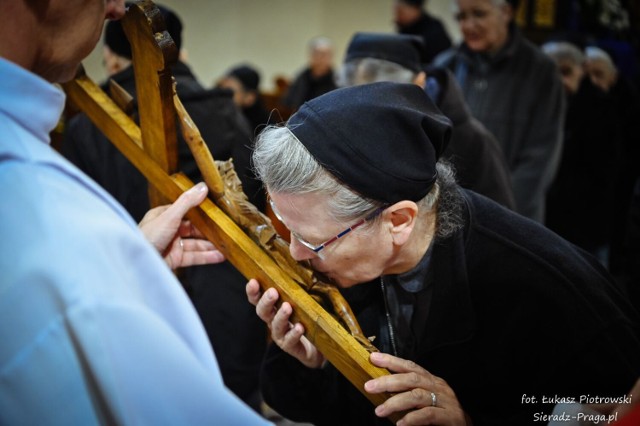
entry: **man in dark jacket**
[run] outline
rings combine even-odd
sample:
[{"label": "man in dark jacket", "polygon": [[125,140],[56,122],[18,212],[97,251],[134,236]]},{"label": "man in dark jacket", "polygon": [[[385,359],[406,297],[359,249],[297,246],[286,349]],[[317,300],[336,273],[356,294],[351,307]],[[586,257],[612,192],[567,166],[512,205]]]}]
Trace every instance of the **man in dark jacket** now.
[{"label": "man in dark jacket", "polygon": [[[270,329],[273,343],[268,352],[261,379],[264,400],[286,417],[319,425],[376,425],[395,412],[410,424],[483,425],[525,425],[550,420],[545,417],[560,398],[619,397],[629,391],[640,374],[639,318],[609,275],[594,258],[543,227],[455,184],[450,168],[438,161],[451,133],[451,124],[417,85],[382,82],[339,89],[306,103],[283,127],[266,128],[256,142],[253,161],[279,215],[292,232],[290,251],[295,260],[308,262],[342,288],[367,336],[375,336],[374,344],[382,351],[370,354],[370,362],[393,373],[367,381],[362,389],[354,389],[304,336],[304,327],[290,318],[296,308],[287,302],[277,305],[279,294],[273,287],[262,293],[255,279],[247,283],[247,296]],[[385,402],[374,408],[361,393],[393,393]]]},{"label": "man in dark jacket", "polygon": [[256,69],[248,65],[239,65],[228,70],[224,76],[217,81],[216,87],[218,87],[232,90],[234,103],[240,108],[250,125],[254,135],[256,135],[270,122],[270,113],[265,106],[259,90],[260,80],[260,75]]},{"label": "man in dark jacket", "polygon": [[447,69],[430,66],[424,73],[422,66],[422,41],[414,36],[378,33],[356,33],[348,46],[343,65],[339,74],[338,83],[343,86],[350,86],[380,81],[389,81],[401,83],[413,83],[424,88],[443,114],[452,121],[452,139],[441,155],[454,166],[458,183],[463,187],[477,192],[515,211],[515,202],[507,165],[498,143],[493,136],[479,121],[472,117],[462,95],[461,90],[452,74]]},{"label": "man in dark jacket", "polygon": [[[229,262],[219,264],[185,268],[181,277],[201,318],[218,358],[221,372],[227,386],[256,410],[259,408],[258,369],[265,344],[264,327],[255,317],[253,307],[246,302],[243,290],[245,279]],[[215,160],[233,159],[235,168],[251,201],[264,205],[264,198],[260,183],[250,171],[250,152],[251,135],[247,124],[226,90],[206,91],[197,81],[186,64],[179,62],[171,69],[177,83],[177,93],[208,145]],[[103,187],[126,208],[135,220],[139,221],[149,208],[148,187],[146,179],[108,140],[85,114],[78,114],[68,122],[62,148],[64,155]],[[135,97],[135,86],[131,49],[119,21],[111,21],[105,27],[105,62],[110,72],[117,71],[111,78]],[[196,182],[203,180],[188,147],[182,137],[178,135],[179,169]],[[160,8],[169,32],[180,49],[182,24],[176,14],[165,8]]]},{"label": "man in dark jacket", "polygon": [[425,0],[395,0],[394,5],[394,21],[397,27],[398,33],[418,36],[422,38],[424,42],[423,48],[424,60],[425,64],[429,63],[441,52],[451,47],[451,41],[441,21],[425,12],[424,7]]},{"label": "man in dark jacket", "polygon": [[334,49],[332,41],[325,37],[315,37],[309,41],[308,46],[309,61],[307,66],[301,71],[296,76],[284,95],[281,103],[294,111],[306,101],[314,98],[330,91],[336,88],[333,69],[333,53]]}]

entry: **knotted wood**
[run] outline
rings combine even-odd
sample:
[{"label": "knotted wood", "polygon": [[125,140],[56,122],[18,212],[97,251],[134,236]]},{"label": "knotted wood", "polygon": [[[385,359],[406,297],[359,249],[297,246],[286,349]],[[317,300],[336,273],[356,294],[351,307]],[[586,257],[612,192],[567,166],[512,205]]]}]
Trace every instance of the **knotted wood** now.
[{"label": "knotted wood", "polygon": [[[262,245],[264,226],[270,226],[269,218],[263,217],[267,222],[259,224],[252,236],[248,235],[246,223],[241,230],[245,208],[240,208],[241,218],[237,217],[238,204],[228,198],[226,183],[222,177],[231,163],[218,164],[215,168],[211,155],[192,122],[173,93],[169,63],[176,58],[162,50],[175,48],[164,28],[158,10],[150,0],[142,0],[129,7],[122,24],[132,45],[140,118],[140,127],[126,114],[86,75],[80,74],[73,80],[63,85],[69,100],[85,113],[105,135],[147,179],[157,191],[157,199],[173,202],[186,190],[194,185],[185,175],[176,172],[176,107],[184,127],[193,130],[185,132],[185,138],[195,146],[194,155],[211,191],[211,195],[221,207],[208,198],[186,215],[245,277],[257,279],[263,290],[274,287],[281,296],[280,302],[289,302],[293,308],[293,321],[302,323],[305,328],[305,335],[342,374],[375,405],[383,404],[392,394],[369,394],[364,391],[364,383],[368,380],[390,374],[388,370],[373,366],[369,360],[369,350],[375,350],[363,336],[355,337],[351,334],[309,294],[304,286],[328,286],[313,279],[312,271],[302,265],[286,265],[292,262],[279,248],[270,251]],[[404,414],[397,413],[389,418],[395,422]],[[334,286],[330,298],[341,296]],[[141,83],[140,79],[148,80],[151,84]]]}]

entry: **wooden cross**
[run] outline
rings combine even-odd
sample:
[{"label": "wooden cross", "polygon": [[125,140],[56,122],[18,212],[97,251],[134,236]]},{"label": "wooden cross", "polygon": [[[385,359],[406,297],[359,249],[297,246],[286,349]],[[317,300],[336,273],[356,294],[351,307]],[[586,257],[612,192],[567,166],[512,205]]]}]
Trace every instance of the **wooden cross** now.
[{"label": "wooden cross", "polygon": [[[225,178],[229,173],[231,163],[215,164],[195,125],[190,120],[174,92],[170,65],[177,61],[178,53],[176,46],[166,31],[160,12],[151,0],[140,0],[129,7],[122,23],[132,48],[140,122],[140,127],[86,75],[80,74],[73,80],[63,85],[69,100],[85,113],[107,137],[149,181],[152,187],[150,191],[152,203],[173,202],[186,190],[195,184],[177,170],[176,113],[180,120],[185,137],[196,159],[199,168],[214,200],[208,198],[187,214],[187,218],[205,235],[246,278],[257,278],[263,290],[275,287],[281,296],[280,301],[288,301],[293,307],[293,321],[302,323],[306,330],[305,335],[342,374],[376,406],[390,398],[392,394],[370,394],[364,391],[364,382],[391,373],[370,363],[369,352],[376,349],[363,337],[355,320],[346,324],[351,334],[306,291],[310,288],[330,287],[330,299],[338,299],[342,297],[336,288],[320,282],[307,265],[297,263],[290,258],[286,244],[278,237],[269,220],[246,201],[245,194],[233,196],[233,181]],[[347,304],[339,314],[341,318],[353,316]],[[395,422],[405,414],[397,413],[389,418]]]}]

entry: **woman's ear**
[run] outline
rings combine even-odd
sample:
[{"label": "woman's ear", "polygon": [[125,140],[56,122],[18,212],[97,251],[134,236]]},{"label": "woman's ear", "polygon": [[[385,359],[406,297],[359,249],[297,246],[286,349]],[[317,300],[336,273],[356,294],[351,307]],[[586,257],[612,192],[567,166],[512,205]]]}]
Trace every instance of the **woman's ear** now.
[{"label": "woman's ear", "polygon": [[412,201],[404,200],[394,204],[385,210],[384,217],[388,218],[390,225],[390,231],[394,244],[398,245],[402,245],[406,243],[415,225],[418,212],[418,207],[416,203]]}]

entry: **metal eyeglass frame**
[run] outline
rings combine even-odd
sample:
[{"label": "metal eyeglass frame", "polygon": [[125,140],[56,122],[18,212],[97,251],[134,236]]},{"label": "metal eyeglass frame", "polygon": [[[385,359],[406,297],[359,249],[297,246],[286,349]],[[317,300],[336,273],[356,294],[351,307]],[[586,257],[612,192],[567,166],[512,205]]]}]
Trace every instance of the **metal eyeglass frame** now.
[{"label": "metal eyeglass frame", "polygon": [[[318,253],[329,245],[345,236],[368,221],[376,217],[386,209],[386,205],[377,209],[367,216],[336,235],[335,236],[316,246],[305,240],[295,232],[291,231],[290,232],[293,237],[304,246],[315,253]],[[269,198],[269,204],[275,216],[284,224],[284,222],[271,198]]]}]

